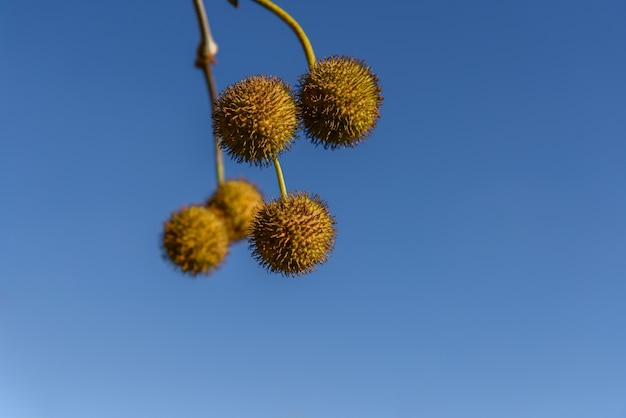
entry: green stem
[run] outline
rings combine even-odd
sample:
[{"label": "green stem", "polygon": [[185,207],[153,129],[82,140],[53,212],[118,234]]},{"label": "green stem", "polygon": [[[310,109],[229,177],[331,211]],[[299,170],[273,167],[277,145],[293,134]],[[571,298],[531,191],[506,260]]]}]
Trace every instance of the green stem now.
[{"label": "green stem", "polygon": [[311,44],[305,32],[294,18],[281,8],[269,0],[253,0],[276,15],[291,28],[296,35],[305,53],[309,68],[312,68],[315,64],[315,55]]},{"label": "green stem", "polygon": [[273,161],[276,173],[280,191],[282,199],[287,199],[287,193],[284,179],[281,167],[278,158],[274,154],[273,159]]},{"label": "green stem", "polygon": [[[205,8],[202,0],[194,0],[194,4],[197,18],[201,33],[201,40],[197,52],[197,57],[195,65],[203,70],[207,84],[210,98],[212,114],[215,110],[215,103],[217,96],[212,66],[215,62],[215,55],[217,52],[217,45],[214,40],[211,33]],[[215,162],[218,187],[224,183],[224,168],[222,151],[219,143],[219,139],[215,136]]]}]

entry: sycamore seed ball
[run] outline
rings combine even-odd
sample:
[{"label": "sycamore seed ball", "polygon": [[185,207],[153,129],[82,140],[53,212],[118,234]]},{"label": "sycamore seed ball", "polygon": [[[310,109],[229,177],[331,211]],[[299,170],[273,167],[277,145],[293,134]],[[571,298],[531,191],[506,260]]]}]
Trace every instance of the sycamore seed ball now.
[{"label": "sycamore seed ball", "polygon": [[231,241],[238,241],[247,238],[252,221],[259,208],[263,203],[262,195],[254,185],[244,180],[229,180],[221,184],[213,196],[208,200],[207,205],[210,208],[221,214],[226,226],[229,237]]},{"label": "sycamore seed ball", "polygon": [[221,266],[228,252],[229,241],[226,227],[221,217],[214,211],[202,206],[188,206],[174,212],[164,226],[164,232],[162,238],[163,255],[182,271],[193,276],[200,274],[210,274]]},{"label": "sycamore seed ball", "polygon": [[265,166],[272,162],[272,158],[288,148],[295,137],[298,123],[297,116],[296,104],[288,85],[277,77],[261,75],[249,77],[230,86],[218,97],[213,115],[213,126],[214,134],[226,151],[228,155],[238,162],[247,162],[253,165]]},{"label": "sycamore seed ball", "polygon": [[350,57],[332,56],[318,61],[314,67],[299,80],[298,95],[299,114],[306,134],[314,143],[331,149],[354,146],[364,141],[373,131],[380,116],[380,106],[382,102],[381,89],[377,77],[364,62]]},{"label": "sycamore seed ball", "polygon": [[290,193],[287,198],[279,198],[264,205],[259,211],[253,221],[251,233],[251,241],[250,248],[254,257],[261,266],[274,273],[280,273],[286,276],[298,276],[312,272],[319,265],[327,261],[333,249],[336,235],[335,221],[329,212],[325,203],[317,197],[300,192],[295,194]]}]

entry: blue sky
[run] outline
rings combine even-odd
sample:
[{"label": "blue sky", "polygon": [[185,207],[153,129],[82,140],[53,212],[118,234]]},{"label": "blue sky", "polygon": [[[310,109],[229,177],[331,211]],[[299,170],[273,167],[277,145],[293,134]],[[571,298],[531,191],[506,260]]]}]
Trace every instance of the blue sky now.
[{"label": "blue sky", "polygon": [[[288,188],[319,193],[337,218],[338,240],[330,261],[312,274],[295,280],[272,275],[257,267],[244,243],[233,248],[224,267],[211,277],[193,280],[178,273],[160,258],[159,237],[164,220],[180,206],[204,200],[216,187],[208,99],[202,73],[192,66],[199,37],[192,1],[98,1],[61,0],[0,3],[0,416],[22,418],[142,417],[403,418],[622,418],[626,416],[626,32],[626,3],[619,1],[420,1],[412,3],[332,0],[280,2],[306,29],[318,58],[342,53],[366,60],[380,78],[385,99],[378,128],[367,142],[350,150],[326,151],[301,138],[281,160]],[[213,32],[220,47],[215,75],[219,90],[251,74],[274,74],[294,85],[307,63],[293,34],[278,19],[251,1],[242,0],[239,10],[218,0],[206,2]],[[254,180],[268,198],[279,194],[273,171],[227,162],[226,175]]]}]

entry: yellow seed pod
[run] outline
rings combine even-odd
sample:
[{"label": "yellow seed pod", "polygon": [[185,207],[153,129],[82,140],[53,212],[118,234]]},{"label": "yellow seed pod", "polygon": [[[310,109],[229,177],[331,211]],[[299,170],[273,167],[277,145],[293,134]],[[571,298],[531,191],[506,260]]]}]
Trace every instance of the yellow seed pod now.
[{"label": "yellow seed pod", "polygon": [[318,61],[312,69],[300,78],[297,95],[300,116],[306,134],[314,144],[322,145],[326,148],[352,147],[364,141],[373,131],[380,116],[380,107],[382,103],[381,88],[377,77],[364,62],[350,57],[332,56]]},{"label": "yellow seed pod", "polygon": [[295,101],[288,85],[277,77],[261,75],[249,77],[230,86],[218,97],[212,117],[214,134],[230,157],[239,162],[247,162],[254,165],[267,166],[274,156],[288,149],[295,136],[298,123],[296,106]]},{"label": "yellow seed pod", "polygon": [[256,186],[244,180],[228,180],[219,186],[216,192],[207,202],[207,207],[213,209],[221,214],[223,218],[231,241],[238,241],[243,239],[248,236],[250,227],[252,220],[260,207],[263,203],[263,198]]},{"label": "yellow seed pod", "polygon": [[287,198],[279,198],[264,205],[257,214],[252,224],[250,248],[254,257],[261,266],[272,272],[280,273],[286,276],[298,276],[312,272],[318,265],[327,261],[334,247],[336,234],[335,221],[329,212],[326,204],[317,195],[311,196],[306,193],[299,192],[289,194]]},{"label": "yellow seed pod", "polygon": [[229,240],[225,224],[219,214],[214,211],[202,206],[188,206],[172,214],[169,220],[165,222],[162,239],[163,257],[168,259],[182,271],[193,276],[197,274],[209,274],[218,269],[224,261],[228,251]]}]

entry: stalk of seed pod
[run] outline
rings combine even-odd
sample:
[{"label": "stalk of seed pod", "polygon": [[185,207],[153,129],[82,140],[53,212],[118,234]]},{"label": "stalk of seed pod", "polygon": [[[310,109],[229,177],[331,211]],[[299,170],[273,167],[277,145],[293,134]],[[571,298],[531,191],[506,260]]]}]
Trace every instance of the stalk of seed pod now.
[{"label": "stalk of seed pod", "polygon": [[163,257],[171,262],[183,272],[194,276],[198,274],[210,274],[219,268],[225,259],[228,252],[229,239],[226,227],[220,215],[214,211],[202,206],[188,206],[172,214],[169,220],[165,222],[162,240]]},{"label": "stalk of seed pod", "polygon": [[294,33],[297,37],[302,47],[308,63],[309,67],[313,66],[315,62],[315,57],[313,48],[306,34],[297,21],[290,14],[270,0],[253,0],[274,14],[286,24]]},{"label": "stalk of seed pod", "polygon": [[253,165],[266,166],[270,164],[273,158],[288,149],[296,134],[296,129],[298,124],[295,100],[287,84],[276,77],[263,75],[249,77],[230,86],[218,97],[213,115],[213,126],[214,134],[231,158],[238,162],[247,162]]},{"label": "stalk of seed pod", "polygon": [[207,207],[213,209],[221,214],[224,220],[227,230],[229,238],[232,242],[240,241],[248,236],[250,227],[253,219],[259,208],[263,203],[263,199],[261,194],[255,185],[243,179],[241,180],[228,180],[221,184],[211,198],[207,201]]},{"label": "stalk of seed pod", "polygon": [[298,276],[312,272],[319,265],[327,261],[334,247],[336,232],[334,217],[329,213],[326,203],[317,196],[311,196],[307,193],[295,192],[266,203],[258,212],[252,223],[250,248],[254,257],[260,265],[269,271],[287,276]]},{"label": "stalk of seed pod", "polygon": [[300,78],[297,93],[299,116],[306,134],[314,144],[332,149],[354,146],[364,141],[373,131],[380,116],[380,106],[382,102],[381,89],[377,77],[364,62],[350,57],[340,56],[332,56],[318,61],[308,72]]}]

